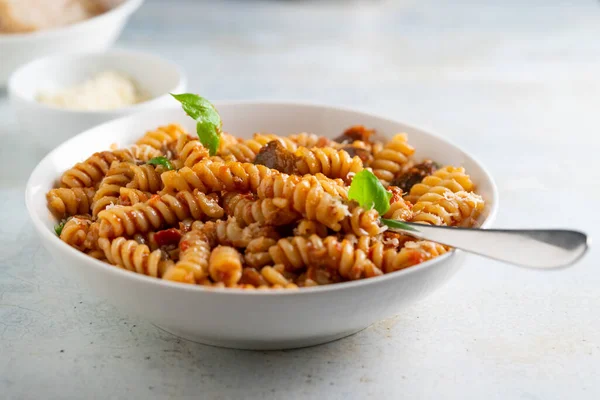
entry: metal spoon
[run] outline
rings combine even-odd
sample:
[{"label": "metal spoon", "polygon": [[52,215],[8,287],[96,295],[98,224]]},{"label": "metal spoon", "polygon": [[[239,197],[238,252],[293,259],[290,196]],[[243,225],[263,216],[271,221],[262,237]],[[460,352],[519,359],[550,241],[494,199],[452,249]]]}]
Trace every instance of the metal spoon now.
[{"label": "metal spoon", "polygon": [[567,230],[519,230],[497,229],[478,229],[434,226],[412,223],[402,222],[389,227],[390,230],[418,238],[432,241],[486,257],[514,264],[519,266],[542,269],[558,268],[571,266],[584,255],[588,247],[588,240],[587,235],[579,231]]}]

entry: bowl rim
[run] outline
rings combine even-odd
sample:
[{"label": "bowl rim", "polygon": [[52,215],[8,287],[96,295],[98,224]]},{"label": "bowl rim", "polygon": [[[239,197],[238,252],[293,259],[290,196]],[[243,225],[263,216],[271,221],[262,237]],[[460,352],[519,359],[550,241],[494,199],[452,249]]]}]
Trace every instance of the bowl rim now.
[{"label": "bowl rim", "polygon": [[[25,196],[26,207],[29,215],[42,241],[46,242],[48,246],[56,246],[70,253],[77,259],[91,268],[99,269],[108,274],[114,274],[119,279],[126,279],[137,281],[131,283],[148,284],[164,288],[204,293],[226,294],[238,296],[272,296],[276,295],[297,296],[309,295],[315,293],[343,290],[349,290],[366,285],[377,284],[386,280],[399,279],[406,276],[434,266],[450,257],[455,256],[462,251],[454,249],[445,254],[419,264],[397,271],[370,278],[312,287],[304,287],[297,290],[282,289],[254,290],[235,288],[218,288],[167,281],[130,271],[93,258],[63,242],[56,234],[46,227],[33,208],[33,178],[41,172],[44,163],[58,153],[72,141],[81,136],[92,136],[96,131],[100,131],[113,124],[120,123],[125,120],[141,119],[147,114],[155,114],[158,110],[153,110],[122,117],[99,125],[78,134],[56,147],[45,156],[32,171],[26,185]],[[406,127],[435,137],[445,143],[458,149],[475,163],[481,170],[490,185],[492,201],[491,210],[480,228],[485,228],[491,226],[495,219],[499,208],[498,189],[496,183],[487,169],[479,160],[449,140],[436,134],[379,114],[361,111],[353,108],[313,102],[259,100],[212,101],[215,107],[243,105],[288,106],[315,108],[354,113],[383,120],[390,123],[400,123]],[[161,111],[177,109],[176,107],[165,107]]]},{"label": "bowl rim", "polygon": [[[153,53],[136,50],[122,49],[117,48],[104,51],[85,51],[53,54],[34,59],[20,66],[12,72],[8,80],[7,91],[10,98],[17,98],[31,106],[54,111],[58,113],[68,114],[89,115],[108,115],[118,113],[125,113],[130,114],[143,109],[151,105],[181,87],[186,87],[187,83],[186,75],[182,67],[171,60]],[[163,63],[176,72],[178,79],[174,86],[170,89],[148,100],[128,106],[111,109],[94,109],[86,110],[63,108],[40,102],[22,95],[17,82],[26,71],[34,67],[39,64],[79,58],[96,57],[111,57],[113,56],[131,56],[137,59],[145,59]],[[139,64],[148,65],[148,62],[140,62]],[[135,76],[130,78],[135,80]]]},{"label": "bowl rim", "polygon": [[76,34],[78,30],[83,29],[86,25],[90,25],[99,23],[114,16],[122,15],[129,16],[138,9],[145,0],[124,0],[123,2],[105,12],[85,20],[62,26],[23,33],[0,33],[0,44],[3,42],[15,42],[33,40],[40,38],[50,38],[64,34]]}]

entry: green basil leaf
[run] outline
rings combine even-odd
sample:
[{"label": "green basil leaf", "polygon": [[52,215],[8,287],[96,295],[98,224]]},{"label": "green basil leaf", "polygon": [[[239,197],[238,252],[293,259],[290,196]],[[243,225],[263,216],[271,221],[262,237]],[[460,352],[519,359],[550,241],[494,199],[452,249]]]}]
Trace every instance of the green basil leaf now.
[{"label": "green basil leaf", "polygon": [[147,161],[147,164],[154,165],[161,165],[167,170],[173,170],[174,168],[170,161],[165,157],[163,156],[158,156],[160,157],[155,157]]},{"label": "green basil leaf", "polygon": [[188,93],[182,94],[171,94],[175,99],[181,103],[182,107],[186,114],[192,118],[197,122],[196,127],[197,132],[200,142],[208,149],[211,156],[215,155],[219,146],[222,123],[221,119],[215,107],[207,100],[199,95]]},{"label": "green basil leaf", "polygon": [[411,231],[417,230],[410,225],[409,225],[401,221],[382,218],[381,217],[381,222],[389,227],[393,229],[399,229]]},{"label": "green basil leaf", "polygon": [[61,234],[66,222],[66,220],[62,220],[62,221],[54,226],[54,230],[56,234],[56,235],[60,237]]},{"label": "green basil leaf", "polygon": [[220,129],[213,123],[209,121],[205,120],[198,120],[196,127],[197,133],[200,140],[203,146],[209,150],[209,154],[212,156],[216,155],[219,147],[220,141]]},{"label": "green basil leaf", "polygon": [[392,193],[386,190],[377,177],[373,173],[366,169],[364,169],[356,174],[353,179],[348,192],[348,198],[357,201],[362,208],[368,209],[375,208],[380,215],[384,215],[389,210]]}]

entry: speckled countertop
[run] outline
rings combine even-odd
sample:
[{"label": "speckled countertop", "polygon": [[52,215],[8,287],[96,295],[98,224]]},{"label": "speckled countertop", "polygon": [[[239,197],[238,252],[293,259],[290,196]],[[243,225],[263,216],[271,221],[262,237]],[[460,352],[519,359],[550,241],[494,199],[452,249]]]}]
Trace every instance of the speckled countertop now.
[{"label": "speckled countertop", "polygon": [[[181,64],[189,75],[190,88],[212,99],[295,99],[352,106],[397,118],[447,136],[482,160],[496,177],[502,203],[496,227],[574,227],[598,237],[600,220],[596,208],[600,201],[600,7],[596,1],[455,1],[264,1],[216,2],[149,0],[132,19],[117,46],[156,52]],[[185,398],[276,398],[541,399],[600,399],[600,254],[594,249],[573,269],[545,273],[514,268],[472,256],[449,284],[395,318],[377,324],[351,337],[322,346],[293,351],[253,352],[214,348],[181,340],[78,289],[68,278],[61,276],[37,238],[26,214],[23,195],[25,180],[43,153],[20,131],[3,93],[0,98],[0,347],[0,399]]]}]

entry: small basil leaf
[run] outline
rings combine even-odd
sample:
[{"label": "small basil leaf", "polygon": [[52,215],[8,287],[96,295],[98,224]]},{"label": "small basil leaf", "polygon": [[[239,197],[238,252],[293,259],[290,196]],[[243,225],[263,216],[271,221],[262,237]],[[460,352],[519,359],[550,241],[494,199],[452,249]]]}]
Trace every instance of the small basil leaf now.
[{"label": "small basil leaf", "polygon": [[389,210],[392,193],[386,190],[379,180],[371,171],[364,169],[356,174],[353,179],[348,192],[348,198],[357,201],[362,208],[369,209],[374,208],[380,215],[384,215]]},{"label": "small basil leaf", "polygon": [[61,234],[66,222],[66,220],[62,220],[62,221],[54,226],[54,230],[56,234],[56,235],[60,237]]},{"label": "small basil leaf", "polygon": [[147,164],[152,165],[161,165],[167,170],[173,170],[174,168],[170,161],[165,157],[161,156],[157,157],[155,157],[147,161]]},{"label": "small basil leaf", "polygon": [[181,103],[182,107],[186,114],[192,118],[197,122],[196,129],[200,142],[208,149],[211,156],[215,155],[219,146],[222,123],[221,119],[215,107],[207,99],[195,94],[186,93],[184,94],[171,94],[175,99]]}]

